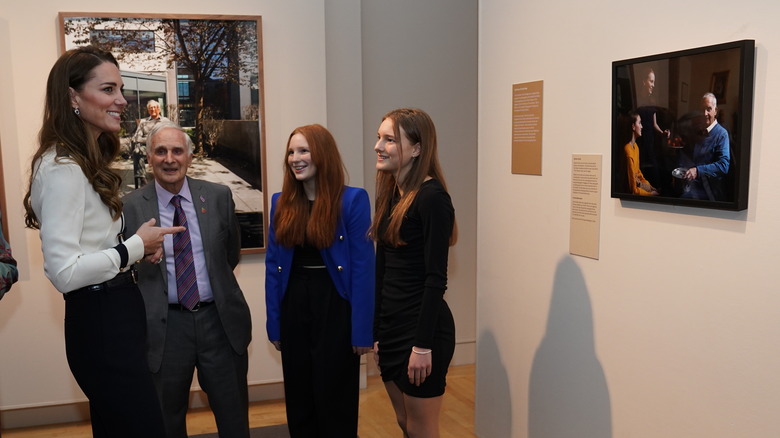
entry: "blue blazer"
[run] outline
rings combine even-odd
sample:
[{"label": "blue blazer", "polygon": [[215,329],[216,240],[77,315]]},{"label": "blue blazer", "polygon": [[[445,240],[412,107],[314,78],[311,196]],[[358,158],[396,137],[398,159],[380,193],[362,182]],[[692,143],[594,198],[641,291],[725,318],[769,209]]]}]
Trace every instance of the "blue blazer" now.
[{"label": "blue blazer", "polygon": [[[367,234],[371,224],[369,196],[364,189],[345,186],[342,196],[342,208],[333,243],[320,251],[330,276],[339,294],[351,303],[352,346],[373,346],[373,326],[375,275],[375,259],[373,242],[369,239]],[[274,218],[279,192],[272,196],[272,206],[269,218],[268,245],[266,249],[266,273],[265,280],[267,321],[266,325],[269,341],[280,341],[280,325],[281,303],[287,288],[290,275],[294,249],[280,246],[275,240]]]}]

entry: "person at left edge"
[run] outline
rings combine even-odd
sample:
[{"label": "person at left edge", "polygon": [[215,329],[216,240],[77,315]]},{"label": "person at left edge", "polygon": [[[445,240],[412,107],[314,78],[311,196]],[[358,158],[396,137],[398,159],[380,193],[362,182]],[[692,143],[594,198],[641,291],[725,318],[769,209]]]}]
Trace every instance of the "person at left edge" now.
[{"label": "person at left edge", "polygon": [[65,345],[69,369],[89,401],[93,436],[98,438],[165,437],[163,422],[156,392],[145,359],[146,332],[143,300],[136,285],[132,264],[142,258],[160,256],[164,234],[182,231],[182,227],[168,228],[154,227],[155,221],[150,220],[140,225],[134,235],[124,240],[122,206],[119,194],[121,179],[109,166],[119,153],[120,116],[127,102],[122,93],[123,83],[116,60],[111,53],[91,46],[66,51],[52,67],[47,82],[43,121],[39,136],[39,146],[32,159],[29,189],[24,198],[25,223],[28,228],[39,229],[46,276],[65,297]]},{"label": "person at left edge", "polygon": [[[18,279],[17,261],[13,258],[11,249],[0,228],[0,299],[10,290],[12,286]],[[0,220],[3,218],[0,214]]]},{"label": "person at left edge", "polygon": [[291,438],[355,438],[357,434],[359,395],[359,356],[371,351],[374,301],[375,263],[373,243],[368,236],[370,221],[370,202],[365,189],[346,186],[344,167],[334,138],[325,127],[315,124],[296,128],[289,136],[286,149],[282,192],[273,195],[266,258],[266,304],[268,337],[277,350],[281,351],[288,426]]},{"label": "person at left edge", "polygon": [[164,244],[165,256],[155,264],[143,263],[138,266],[138,283],[146,305],[148,336],[148,359],[162,407],[168,438],[187,438],[186,416],[193,373],[197,368],[199,383],[208,396],[209,404],[214,414],[220,436],[235,438],[249,437],[247,376],[248,366],[247,348],[251,338],[251,319],[248,306],[233,272],[240,258],[240,235],[231,190],[226,186],[185,176],[193,158],[193,145],[188,135],[177,125],[171,122],[160,122],[150,131],[147,141],[147,156],[155,181],[127,195],[124,199],[128,229],[133,229],[152,217],[169,226],[175,220],[174,196],[179,195],[190,235],[199,300],[191,309],[179,302],[173,237],[166,237]]}]

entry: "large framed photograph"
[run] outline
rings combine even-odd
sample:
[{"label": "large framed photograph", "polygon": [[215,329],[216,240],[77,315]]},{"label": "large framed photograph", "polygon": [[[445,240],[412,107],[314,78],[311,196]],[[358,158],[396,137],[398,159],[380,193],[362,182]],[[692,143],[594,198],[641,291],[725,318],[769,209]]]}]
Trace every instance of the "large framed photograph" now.
[{"label": "large framed photograph", "polygon": [[185,128],[195,144],[195,157],[188,172],[189,176],[226,185],[231,188],[241,229],[242,253],[263,252],[265,245],[266,214],[267,208],[265,160],[265,137],[261,17],[255,16],[95,13],[70,13],[60,12],[61,51],[89,44],[111,51],[118,60],[124,84],[124,95],[128,103],[122,115],[121,154],[112,166],[123,176],[123,192],[129,192],[153,180],[146,162],[145,135],[150,122],[160,118],[167,118]]},{"label": "large framed photograph", "polygon": [[730,210],[745,210],[748,206],[748,193],[755,59],[755,42],[751,39],[716,45],[612,62],[612,164],[611,197],[627,200]]}]

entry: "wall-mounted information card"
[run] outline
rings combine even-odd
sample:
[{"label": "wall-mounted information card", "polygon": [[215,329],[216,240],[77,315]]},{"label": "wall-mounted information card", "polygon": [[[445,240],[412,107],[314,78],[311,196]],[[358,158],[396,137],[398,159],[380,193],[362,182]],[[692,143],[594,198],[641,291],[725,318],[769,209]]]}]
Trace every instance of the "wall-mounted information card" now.
[{"label": "wall-mounted information card", "polygon": [[602,155],[583,155],[573,154],[572,159],[572,167],[570,227],[570,254],[599,259],[601,181],[602,169]]},{"label": "wall-mounted information card", "polygon": [[537,81],[527,83],[513,84],[512,109],[512,174],[542,175],[542,132],[543,110],[543,81]]}]

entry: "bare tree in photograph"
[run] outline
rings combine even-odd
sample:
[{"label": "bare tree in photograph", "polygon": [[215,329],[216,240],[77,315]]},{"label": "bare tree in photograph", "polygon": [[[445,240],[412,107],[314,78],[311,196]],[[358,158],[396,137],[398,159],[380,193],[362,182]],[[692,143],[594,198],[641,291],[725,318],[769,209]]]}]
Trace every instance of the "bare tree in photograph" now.
[{"label": "bare tree in photograph", "polygon": [[118,18],[85,17],[65,21],[64,33],[76,45],[92,44],[113,52],[120,63],[138,71],[145,71],[151,59],[163,63],[168,68],[177,68],[179,74],[186,73],[191,79],[192,104],[195,116],[196,152],[202,153],[207,140],[203,127],[205,112],[210,103],[205,101],[207,84],[211,81],[256,86],[258,71],[256,22],[251,21],[223,20]]},{"label": "bare tree in photograph", "polygon": [[[201,126],[201,131],[203,134],[204,142],[203,152],[209,155],[217,145],[217,143],[224,129],[224,120],[218,116],[218,111],[211,107],[207,107],[202,111]],[[205,145],[209,145],[209,149],[206,149]]]}]

